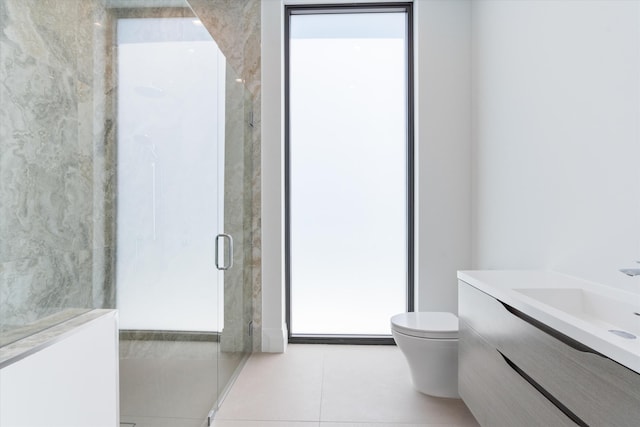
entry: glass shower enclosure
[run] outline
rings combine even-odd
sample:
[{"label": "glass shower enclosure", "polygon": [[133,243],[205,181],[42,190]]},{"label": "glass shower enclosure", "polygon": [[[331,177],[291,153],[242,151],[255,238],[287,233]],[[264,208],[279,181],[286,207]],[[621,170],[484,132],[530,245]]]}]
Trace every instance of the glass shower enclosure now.
[{"label": "glass shower enclosure", "polygon": [[197,426],[214,413],[231,379],[239,370],[251,348],[250,326],[247,305],[251,302],[247,286],[249,263],[245,262],[250,232],[250,202],[248,182],[251,168],[245,148],[250,138],[250,99],[241,79],[227,63],[225,57],[200,20],[187,8],[156,9],[116,8],[114,15],[116,49],[114,73],[117,80],[117,197],[116,306],[120,312],[121,344],[121,419],[123,424],[150,425],[168,421]]},{"label": "glass shower enclosure", "polygon": [[[252,316],[251,229],[252,128],[250,124],[252,97],[224,55],[238,61],[233,32],[218,15],[225,11],[233,17],[242,13],[226,0],[194,1],[206,22],[200,20],[186,0],[0,0],[0,211],[0,347],[14,343],[96,308],[118,308],[120,325],[120,416],[122,426],[204,426],[209,420],[251,350],[250,321]],[[218,45],[211,37],[212,32],[226,43]]]}]

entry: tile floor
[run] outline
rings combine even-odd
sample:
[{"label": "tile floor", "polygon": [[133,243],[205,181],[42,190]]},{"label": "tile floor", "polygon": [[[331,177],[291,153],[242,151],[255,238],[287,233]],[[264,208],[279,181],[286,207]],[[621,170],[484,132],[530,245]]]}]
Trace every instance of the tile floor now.
[{"label": "tile floor", "polygon": [[419,427],[435,426],[478,427],[477,423],[461,400],[433,398],[416,392],[410,383],[408,367],[399,349],[394,346],[290,345],[284,354],[255,354],[251,356],[217,413],[214,427]]}]

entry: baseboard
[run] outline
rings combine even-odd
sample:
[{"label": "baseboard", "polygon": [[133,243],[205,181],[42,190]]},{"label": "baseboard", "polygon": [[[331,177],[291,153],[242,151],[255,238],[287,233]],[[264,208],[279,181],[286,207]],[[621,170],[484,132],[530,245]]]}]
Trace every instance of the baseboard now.
[{"label": "baseboard", "polygon": [[262,333],[262,352],[271,353],[285,353],[288,341],[288,333],[287,328],[284,323],[281,328],[263,328]]}]

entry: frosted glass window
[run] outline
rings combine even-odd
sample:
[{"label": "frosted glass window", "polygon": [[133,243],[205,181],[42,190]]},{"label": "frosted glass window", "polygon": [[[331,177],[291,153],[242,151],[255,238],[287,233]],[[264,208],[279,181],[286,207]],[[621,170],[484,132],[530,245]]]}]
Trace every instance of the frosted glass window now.
[{"label": "frosted glass window", "polygon": [[214,236],[220,232],[223,222],[223,198],[224,154],[225,58],[199,21],[192,18],[120,19],[118,23],[118,116],[117,297],[121,329],[145,330],[218,331],[222,328],[221,315],[218,311],[223,277],[214,266]]},{"label": "frosted glass window", "polygon": [[407,102],[407,14],[403,12],[375,13],[295,14],[290,17],[289,62],[289,216],[290,326],[292,335],[390,335],[389,319],[393,315],[407,310],[407,238],[408,234],[407,165],[408,135]]}]

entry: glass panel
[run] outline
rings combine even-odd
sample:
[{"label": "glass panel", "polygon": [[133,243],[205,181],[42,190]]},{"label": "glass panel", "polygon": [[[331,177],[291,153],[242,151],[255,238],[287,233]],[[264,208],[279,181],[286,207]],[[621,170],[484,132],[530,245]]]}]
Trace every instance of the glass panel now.
[{"label": "glass panel", "polygon": [[243,80],[229,67],[226,75],[224,167],[224,231],[233,237],[233,267],[224,272],[224,326],[221,331],[218,369],[219,395],[224,396],[226,389],[230,386],[230,382],[247,353],[252,351],[252,340],[248,332],[249,322],[251,318],[252,298],[251,266],[249,261],[251,257],[251,220],[252,204],[251,179],[252,163],[251,154],[252,135],[249,124],[252,99],[249,92],[245,90]]},{"label": "glass panel", "polygon": [[159,422],[163,418],[205,419],[217,399],[219,338],[222,325],[222,272],[214,267],[214,237],[222,231],[224,199],[222,190],[224,182],[225,85],[226,71],[225,59],[199,20],[194,17],[146,18],[122,18],[117,21],[118,132],[117,241],[117,306],[120,314],[121,342],[121,416],[122,422],[136,422],[138,416]]},{"label": "glass panel", "polygon": [[99,162],[94,155],[94,147],[103,143],[102,94],[93,89],[102,87],[105,77],[103,72],[94,72],[104,53],[101,49],[95,60],[89,52],[98,51],[104,36],[102,29],[95,26],[93,17],[99,15],[101,8],[92,2],[62,0],[54,2],[11,0],[0,0],[0,163],[0,347],[12,343],[100,306],[103,283],[95,281],[94,269],[101,269],[99,257],[93,253],[95,233],[93,219],[100,214],[93,202],[101,197],[98,176],[93,174]]},{"label": "glass panel", "polygon": [[390,335],[389,319],[392,315],[406,310],[407,268],[407,167],[407,113],[406,108],[407,68],[406,13],[350,13],[346,14],[291,15],[290,48],[290,143],[290,218],[291,326],[293,334]]},{"label": "glass panel", "polygon": [[[251,284],[250,263],[244,261],[250,255],[251,217],[251,161],[247,147],[252,142],[246,117],[248,95],[241,78],[228,66],[222,53],[198,19],[191,17],[123,18],[118,20],[118,231],[117,305],[121,314],[121,410],[123,422],[135,422],[140,415],[159,422],[164,418],[204,418],[224,393],[251,349],[251,338],[247,333],[248,320],[251,316]],[[216,268],[216,236],[223,233],[233,238],[233,267],[223,272]],[[218,266],[229,265],[229,240],[219,237]]]}]

